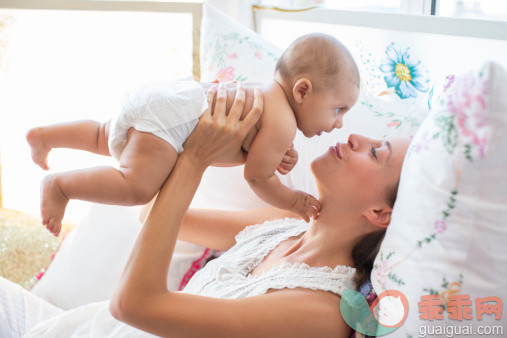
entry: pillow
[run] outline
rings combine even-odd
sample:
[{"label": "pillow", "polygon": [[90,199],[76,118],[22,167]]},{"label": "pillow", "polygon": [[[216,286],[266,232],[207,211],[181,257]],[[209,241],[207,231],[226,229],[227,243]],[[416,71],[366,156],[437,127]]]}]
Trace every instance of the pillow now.
[{"label": "pillow", "polygon": [[224,81],[264,82],[273,78],[275,64],[282,52],[279,48],[267,42],[258,34],[237,22],[207,3],[203,4],[203,17],[201,27],[201,49],[200,53],[201,75],[201,82],[211,82],[215,80]]},{"label": "pillow", "polygon": [[[404,161],[396,205],[386,235],[374,264],[372,283],[377,294],[390,289],[400,290],[408,298],[409,308],[406,321],[392,336],[420,335],[419,330],[442,330],[443,326],[471,326],[475,331],[479,325],[501,325],[501,301],[507,299],[507,245],[507,181],[505,177],[507,170],[507,74],[498,64],[488,63],[479,70],[456,77],[454,83],[446,90],[437,108],[432,111],[414,137]],[[443,319],[431,318],[435,314]]]},{"label": "pillow", "polygon": [[[224,80],[257,81],[262,82],[272,79],[277,57],[282,54],[282,50],[265,41],[261,36],[238,23],[205,2],[201,35],[201,71],[202,81]],[[299,161],[295,168],[286,176],[280,176],[283,183],[290,187],[306,191],[317,196],[317,189],[309,168],[312,160],[338,141],[344,142],[352,131],[374,138],[380,138],[385,135],[412,136],[415,132],[429,111],[416,105],[400,102],[390,102],[361,92],[358,102],[345,116],[343,128],[322,136],[308,139],[299,130],[294,143],[299,155]],[[230,168],[208,168],[191,206],[238,210],[268,206],[255,195],[243,178],[243,167],[234,167]],[[219,69],[228,69],[235,75],[222,78],[216,74],[226,74]]]},{"label": "pillow", "polygon": [[[68,310],[84,304],[110,299],[116,283],[122,271],[142,226],[138,219],[139,207],[129,207],[93,204],[88,214],[76,228],[69,233],[48,269],[39,282],[32,288],[32,292],[53,304],[63,309]],[[173,290],[178,290],[184,277],[193,271],[195,265],[209,256],[209,252],[199,246],[181,241],[177,241],[168,275],[168,289]]]},{"label": "pillow", "polygon": [[[201,30],[201,82],[210,82],[215,80],[228,81],[266,82],[273,78],[275,64],[278,57],[282,53],[280,49],[267,42],[256,33],[237,22],[207,3],[204,3]],[[268,205],[257,197],[243,177],[243,166],[225,168],[208,168],[205,173],[191,205],[192,207],[211,208],[233,210],[242,210],[266,206]]]}]

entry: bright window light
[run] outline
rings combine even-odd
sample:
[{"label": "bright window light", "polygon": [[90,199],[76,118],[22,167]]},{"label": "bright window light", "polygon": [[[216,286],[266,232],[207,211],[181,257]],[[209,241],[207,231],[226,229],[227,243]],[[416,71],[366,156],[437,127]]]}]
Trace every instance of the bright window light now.
[{"label": "bright window light", "polygon": [[438,15],[452,17],[456,17],[474,19],[499,20],[506,21],[507,19],[507,1],[503,0],[447,0],[445,1],[439,1]]},{"label": "bright window light", "polygon": [[[82,119],[107,120],[118,108],[120,96],[124,91],[148,82],[170,80],[192,76],[192,18],[190,14],[76,11],[26,10],[5,10],[0,12],[0,66],[0,149],[2,165],[2,186],[4,207],[39,214],[39,187],[41,179],[48,173],[36,166],[31,160],[29,148],[25,140],[25,133],[30,127]],[[55,149],[49,156],[50,172],[58,172],[100,165],[117,165],[109,158],[72,150]],[[67,220],[76,221],[88,210],[89,203],[70,201],[66,213]]]}]

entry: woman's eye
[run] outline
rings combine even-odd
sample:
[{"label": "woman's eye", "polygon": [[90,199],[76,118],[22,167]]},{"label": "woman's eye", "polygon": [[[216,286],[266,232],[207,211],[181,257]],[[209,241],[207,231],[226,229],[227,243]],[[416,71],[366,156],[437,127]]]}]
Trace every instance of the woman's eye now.
[{"label": "woman's eye", "polygon": [[342,109],[343,108],[338,108],[336,109],[335,110],[336,114],[337,114],[341,113]]},{"label": "woman's eye", "polygon": [[371,149],[371,153],[374,158],[378,160],[376,155],[376,151],[374,147],[372,145]]}]

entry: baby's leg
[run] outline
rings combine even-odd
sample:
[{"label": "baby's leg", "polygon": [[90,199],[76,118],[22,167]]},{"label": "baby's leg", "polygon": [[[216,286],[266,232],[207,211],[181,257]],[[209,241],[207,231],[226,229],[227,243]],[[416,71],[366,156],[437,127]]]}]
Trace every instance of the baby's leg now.
[{"label": "baby's leg", "polygon": [[119,169],[108,167],[99,167],[51,175],[44,179],[41,189],[41,212],[44,225],[56,236],[59,232],[66,205],[70,199],[77,199],[106,204],[125,205],[138,205],[148,203],[156,194],[170,173],[177,159],[177,152],[170,144],[154,135],[138,131],[132,128],[128,132],[126,145],[121,156]]},{"label": "baby's leg", "polygon": [[40,127],[30,129],[27,133],[26,138],[31,148],[32,159],[38,165],[45,170],[49,169],[47,162],[47,157],[52,148],[68,148],[88,151],[102,155],[110,156],[107,142],[109,129],[109,122],[101,123],[89,120],[73,122]]}]

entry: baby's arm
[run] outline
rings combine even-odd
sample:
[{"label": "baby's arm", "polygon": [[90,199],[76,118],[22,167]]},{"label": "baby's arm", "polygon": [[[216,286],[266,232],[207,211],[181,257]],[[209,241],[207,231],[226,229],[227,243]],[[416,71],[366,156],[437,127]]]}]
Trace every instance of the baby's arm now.
[{"label": "baby's arm", "polygon": [[276,207],[294,212],[301,216],[308,222],[311,217],[316,217],[321,204],[312,196],[301,191],[296,191],[289,188],[282,184],[275,172],[286,152],[290,147],[296,131],[273,121],[269,121],[276,123],[268,124],[263,124],[256,136],[249,151],[244,171],[244,175],[249,184],[256,194],[266,202]]}]

